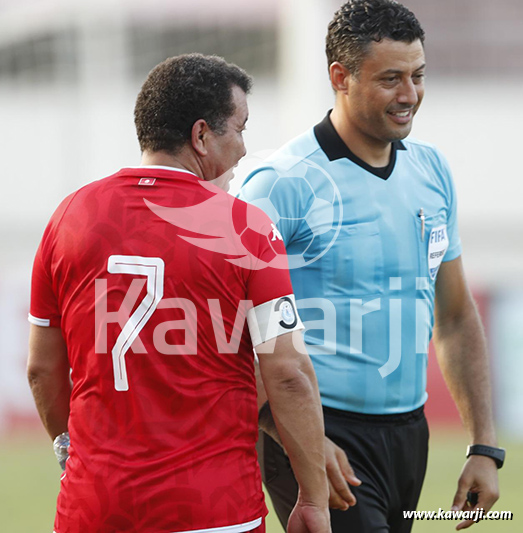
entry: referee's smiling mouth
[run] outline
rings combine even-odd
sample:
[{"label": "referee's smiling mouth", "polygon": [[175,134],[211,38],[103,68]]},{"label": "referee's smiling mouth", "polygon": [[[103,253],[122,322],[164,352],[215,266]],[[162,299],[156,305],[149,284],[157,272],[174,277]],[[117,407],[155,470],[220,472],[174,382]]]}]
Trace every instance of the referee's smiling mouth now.
[{"label": "referee's smiling mouth", "polygon": [[399,124],[406,124],[412,120],[414,114],[413,112],[413,108],[406,109],[395,111],[387,111],[387,113],[391,118],[395,122]]}]

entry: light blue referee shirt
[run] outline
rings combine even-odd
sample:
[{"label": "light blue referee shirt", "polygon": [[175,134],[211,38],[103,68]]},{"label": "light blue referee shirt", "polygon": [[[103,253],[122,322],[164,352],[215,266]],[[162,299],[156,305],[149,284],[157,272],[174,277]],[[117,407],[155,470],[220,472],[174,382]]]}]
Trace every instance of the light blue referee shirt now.
[{"label": "light blue referee shirt", "polygon": [[390,164],[382,169],[372,168],[352,154],[337,133],[328,115],[321,123],[285,145],[248,176],[240,193],[241,198],[264,209],[277,225],[287,248],[294,292],[306,330],[305,337],[317,375],[323,404],[329,407],[367,414],[389,414],[407,412],[420,407],[426,400],[426,377],[428,342],[433,332],[435,283],[440,262],[456,259],[461,253],[456,216],[456,198],[450,170],[445,159],[432,145],[414,140],[393,143]]}]

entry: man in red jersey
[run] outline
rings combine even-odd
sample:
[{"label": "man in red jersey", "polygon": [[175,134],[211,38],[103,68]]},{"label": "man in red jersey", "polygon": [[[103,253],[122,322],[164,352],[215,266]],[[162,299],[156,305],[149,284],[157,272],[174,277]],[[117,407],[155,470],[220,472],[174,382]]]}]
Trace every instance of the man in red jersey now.
[{"label": "man in red jersey", "polygon": [[115,532],[168,533],[189,531],[231,533],[264,530],[265,507],[255,450],[257,434],[256,390],[253,366],[253,344],[259,353],[260,368],[274,416],[300,486],[300,495],[287,529],[294,533],[329,533],[328,492],[324,463],[322,415],[316,381],[303,345],[281,237],[266,215],[210,183],[232,168],[245,153],[242,135],[248,112],[246,100],[252,81],[241,69],[218,58],[194,54],[168,59],[151,71],[136,101],[135,121],[142,154],[142,167],[128,168],[76,191],[62,202],[48,224],[35,259],[32,282],[28,376],[40,417],[52,440],[69,431],[70,445],[57,504],[55,533]]}]

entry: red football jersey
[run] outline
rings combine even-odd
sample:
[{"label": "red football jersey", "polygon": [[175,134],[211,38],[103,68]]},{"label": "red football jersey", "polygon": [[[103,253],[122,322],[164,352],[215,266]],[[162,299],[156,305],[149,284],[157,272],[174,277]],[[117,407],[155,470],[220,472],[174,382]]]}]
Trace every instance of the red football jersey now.
[{"label": "red football jersey", "polygon": [[[50,220],[37,253],[33,270],[30,321],[36,325],[61,327],[67,345],[73,384],[69,425],[71,445],[58,499],[55,533],[115,532],[165,533],[218,528],[235,533],[255,529],[266,512],[256,454],[257,424],[256,392],[253,368],[253,346],[249,330],[256,309],[283,309],[274,336],[299,327],[281,236],[265,214],[189,172],[164,167],[126,168],[112,176],[90,184],[65,199]],[[257,332],[260,342],[272,336]]]}]

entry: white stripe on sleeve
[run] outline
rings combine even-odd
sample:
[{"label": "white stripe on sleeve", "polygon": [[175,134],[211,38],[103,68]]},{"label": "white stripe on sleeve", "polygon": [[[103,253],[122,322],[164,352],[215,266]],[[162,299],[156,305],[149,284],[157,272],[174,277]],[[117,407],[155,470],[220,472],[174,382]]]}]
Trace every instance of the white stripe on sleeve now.
[{"label": "white stripe on sleeve", "polygon": [[44,319],[35,317],[29,313],[28,316],[28,320],[31,324],[43,327],[50,327],[50,319]]}]

